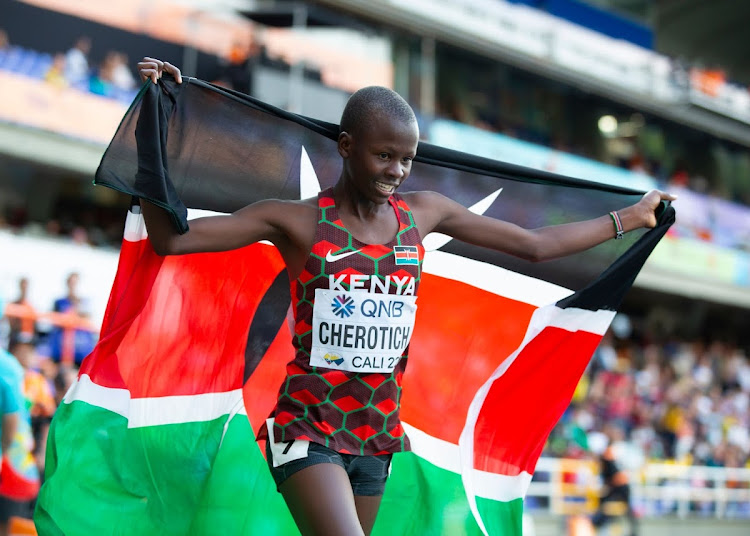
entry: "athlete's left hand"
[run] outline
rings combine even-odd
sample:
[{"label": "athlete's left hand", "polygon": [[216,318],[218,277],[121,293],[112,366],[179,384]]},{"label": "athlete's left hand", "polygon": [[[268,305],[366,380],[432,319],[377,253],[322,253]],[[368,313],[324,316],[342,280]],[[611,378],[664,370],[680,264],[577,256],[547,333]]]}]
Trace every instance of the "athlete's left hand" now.
[{"label": "athlete's left hand", "polygon": [[677,199],[677,196],[654,189],[645,194],[640,201],[632,206],[638,208],[641,213],[640,217],[643,223],[642,226],[648,228],[653,228],[657,225],[656,210],[663,200],[673,201]]}]

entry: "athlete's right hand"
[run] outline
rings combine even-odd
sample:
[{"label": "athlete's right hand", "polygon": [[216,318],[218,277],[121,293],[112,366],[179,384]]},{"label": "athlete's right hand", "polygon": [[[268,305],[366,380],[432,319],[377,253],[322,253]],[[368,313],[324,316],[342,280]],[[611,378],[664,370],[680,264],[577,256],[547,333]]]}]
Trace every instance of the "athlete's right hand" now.
[{"label": "athlete's right hand", "polygon": [[158,59],[148,57],[144,57],[137,65],[139,75],[142,81],[149,79],[155,84],[165,71],[166,72],[174,76],[178,84],[182,82],[181,73],[177,67],[167,62],[162,61]]}]

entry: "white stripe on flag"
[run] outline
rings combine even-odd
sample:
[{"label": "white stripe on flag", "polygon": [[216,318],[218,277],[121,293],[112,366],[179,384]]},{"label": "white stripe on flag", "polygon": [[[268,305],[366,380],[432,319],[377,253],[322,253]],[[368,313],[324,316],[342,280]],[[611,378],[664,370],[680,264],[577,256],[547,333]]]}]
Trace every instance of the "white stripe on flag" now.
[{"label": "white stripe on flag", "polygon": [[[461,474],[461,464],[459,446],[444,440],[432,436],[406,423],[402,422],[405,431],[409,437],[413,453],[437,467],[457,474]],[[473,474],[476,495],[488,499],[505,502],[523,498],[532,478],[532,474],[524,472],[514,476],[498,474],[474,469]]]},{"label": "white stripe on flag", "polygon": [[[242,400],[242,389],[226,392],[130,399],[129,390],[104,387],[95,384],[87,374],[82,374],[65,395],[64,402],[82,401],[118,414],[128,419],[128,427],[132,428],[192,422],[202,422],[214,420],[223,416],[235,413],[246,414]],[[242,405],[238,411],[238,403]]]},{"label": "white stripe on flag", "polygon": [[[553,304],[538,309],[533,313],[523,340],[517,349],[506,359],[501,364],[476,393],[469,408],[466,423],[459,439],[463,481],[470,507],[478,524],[486,536],[487,532],[477,508],[475,497],[481,496],[480,491],[486,484],[477,477],[477,472],[474,468],[474,433],[479,413],[494,381],[505,373],[528,343],[547,327],[556,327],[570,331],[583,331],[603,335],[615,315],[614,311],[599,310],[595,311],[572,308],[562,309]],[[525,495],[526,489],[523,489],[521,497]]]},{"label": "white stripe on flag", "polygon": [[139,212],[128,211],[125,224],[123,239],[130,242],[137,242],[146,239],[147,235],[144,218],[140,213],[140,207],[134,207],[130,210],[136,210]]},{"label": "white stripe on flag", "polygon": [[430,251],[425,254],[423,272],[465,283],[466,275],[471,274],[471,285],[494,294],[539,307],[554,303],[572,294],[572,291],[563,287],[524,275],[490,264],[445,252],[437,251]]}]

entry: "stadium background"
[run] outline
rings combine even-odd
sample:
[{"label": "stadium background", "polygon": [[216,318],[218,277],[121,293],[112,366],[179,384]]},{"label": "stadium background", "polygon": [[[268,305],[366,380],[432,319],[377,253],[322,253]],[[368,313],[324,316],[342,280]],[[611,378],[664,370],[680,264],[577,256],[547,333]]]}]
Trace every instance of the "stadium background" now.
[{"label": "stadium background", "polygon": [[[136,91],[135,63],[146,54],[179,64],[184,74],[223,84],[296,112],[336,122],[350,92],[368,84],[393,86],[417,109],[423,137],[432,143],[573,176],[645,189],[659,187],[678,194],[678,222],[644,268],[606,339],[597,352],[570,409],[552,435],[526,500],[530,535],[576,532],[575,516],[593,512],[599,485],[595,451],[605,434],[615,437],[619,463],[629,471],[634,501],[645,534],[706,534],[719,528],[726,534],[746,534],[750,526],[749,360],[750,332],[750,72],[742,30],[750,20],[750,4],[741,1],[595,0],[381,0],[324,0],[313,2],[230,0],[114,0],[105,3],[54,0],[0,1],[0,301],[9,304],[0,332],[5,340],[12,335],[14,317],[36,311],[37,368],[47,374],[59,400],[71,376],[66,369],[92,340],[83,336],[68,349],[53,337],[57,324],[75,322],[77,332],[97,334],[113,277],[128,198],[90,184],[102,153]],[[65,295],[65,280],[72,271],[80,275],[81,306],[68,317],[50,315],[55,299]],[[74,72],[74,45],[83,38],[89,41],[84,74]],[[29,281],[26,308],[14,307],[22,276]],[[619,520],[610,529],[611,534],[624,533]],[[63,365],[49,365],[54,353]]]}]

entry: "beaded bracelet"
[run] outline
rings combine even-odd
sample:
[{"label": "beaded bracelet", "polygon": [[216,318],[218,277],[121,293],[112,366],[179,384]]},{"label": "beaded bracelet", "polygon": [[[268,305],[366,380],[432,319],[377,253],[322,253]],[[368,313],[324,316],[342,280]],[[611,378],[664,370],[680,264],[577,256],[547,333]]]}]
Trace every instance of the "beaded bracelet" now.
[{"label": "beaded bracelet", "polygon": [[619,215],[615,210],[609,213],[614,223],[616,232],[615,239],[622,239],[624,235],[624,231]]}]

